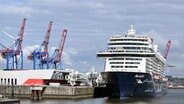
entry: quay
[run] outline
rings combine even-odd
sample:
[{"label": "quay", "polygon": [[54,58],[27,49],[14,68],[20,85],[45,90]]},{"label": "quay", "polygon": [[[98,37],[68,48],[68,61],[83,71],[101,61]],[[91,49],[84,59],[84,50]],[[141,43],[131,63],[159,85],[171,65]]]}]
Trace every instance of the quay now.
[{"label": "quay", "polygon": [[18,99],[13,99],[5,98],[4,96],[0,94],[0,104],[20,104],[20,100]]},{"label": "quay", "polygon": [[168,86],[168,89],[184,89],[184,86]]},{"label": "quay", "polygon": [[0,98],[0,104],[20,104],[20,100],[16,99],[12,99],[4,98]]},{"label": "quay", "polygon": [[[97,88],[99,87],[83,86],[49,86],[28,86],[18,85],[13,87],[6,85],[0,85],[0,94],[4,95],[6,97],[23,98],[31,98],[33,100],[40,100],[45,98],[48,99],[48,98],[51,99],[57,98],[70,99],[84,98],[88,98],[96,96],[98,97],[102,95],[97,95],[104,92],[106,91],[101,89],[105,88],[106,87]],[[101,96],[104,97],[104,96],[105,95]],[[95,92],[95,96],[94,94]],[[96,89],[98,90],[95,90]],[[102,92],[99,92],[100,91]]]}]

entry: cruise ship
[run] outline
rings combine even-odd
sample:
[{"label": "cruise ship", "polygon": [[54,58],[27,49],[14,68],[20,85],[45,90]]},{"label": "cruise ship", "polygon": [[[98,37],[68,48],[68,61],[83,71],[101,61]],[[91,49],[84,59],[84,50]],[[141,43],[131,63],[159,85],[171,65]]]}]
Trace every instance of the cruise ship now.
[{"label": "cruise ship", "polygon": [[131,27],[126,34],[122,35],[115,35],[111,36],[108,42],[108,45],[107,50],[97,52],[97,57],[101,57],[105,58],[105,69],[106,70],[101,73],[104,80],[105,80],[106,86],[108,90],[108,96],[111,97],[121,98],[124,97],[156,97],[166,95],[167,93],[166,79],[164,75],[164,71],[166,63],[166,59],[162,56],[158,48],[158,46],[153,43],[153,39],[146,35],[142,35],[136,34],[136,31],[132,25]]}]

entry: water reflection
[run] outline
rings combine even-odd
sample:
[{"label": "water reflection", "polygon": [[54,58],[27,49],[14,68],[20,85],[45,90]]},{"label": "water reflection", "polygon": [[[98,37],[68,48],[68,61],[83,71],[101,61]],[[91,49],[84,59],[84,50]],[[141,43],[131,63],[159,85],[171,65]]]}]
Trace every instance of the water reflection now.
[{"label": "water reflection", "polygon": [[119,99],[109,98],[105,100],[105,103],[108,104],[162,104],[163,102],[163,98],[129,98]]}]

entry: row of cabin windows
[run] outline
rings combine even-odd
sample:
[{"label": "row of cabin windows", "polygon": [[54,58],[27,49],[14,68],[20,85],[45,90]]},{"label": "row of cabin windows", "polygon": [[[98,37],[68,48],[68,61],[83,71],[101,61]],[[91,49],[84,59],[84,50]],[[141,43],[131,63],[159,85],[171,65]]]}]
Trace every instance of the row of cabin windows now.
[{"label": "row of cabin windows", "polygon": [[138,68],[138,66],[125,66],[125,68]]},{"label": "row of cabin windows", "polygon": [[112,50],[121,49],[125,49],[138,50],[150,50],[150,48],[148,47],[108,47],[108,50]]},{"label": "row of cabin windows", "polygon": [[110,39],[110,41],[144,41],[144,42],[149,40],[145,39]]},{"label": "row of cabin windows", "polygon": [[110,62],[110,64],[124,64],[124,62]]},{"label": "row of cabin windows", "polygon": [[[126,69],[127,68],[138,68],[138,66],[125,66]],[[123,68],[124,66],[111,66],[111,68]]]},{"label": "row of cabin windows", "polygon": [[[140,62],[125,62],[125,64],[140,64]],[[124,62],[110,62],[110,64],[124,64]]]},{"label": "row of cabin windows", "polygon": [[109,60],[124,60],[124,58],[109,58]]},{"label": "row of cabin windows", "polygon": [[162,61],[158,60],[152,60],[146,59],[147,64],[146,62],[146,64],[150,65],[155,64],[157,64],[161,66],[162,67],[164,67],[164,63]]},{"label": "row of cabin windows", "polygon": [[140,58],[126,58],[126,60],[143,60]]},{"label": "row of cabin windows", "polygon": [[126,52],[137,53],[150,53],[152,51],[148,50],[109,50],[106,52],[114,52],[121,53],[124,52],[122,53]]},{"label": "row of cabin windows", "polygon": [[138,53],[150,53],[152,51],[148,50],[125,50],[127,51],[123,51],[125,52]]},{"label": "row of cabin windows", "polygon": [[16,85],[17,85],[17,78],[1,78],[0,80],[0,84],[3,85],[13,85],[11,84]]},{"label": "row of cabin windows", "polygon": [[111,66],[111,68],[123,68],[125,66]]},{"label": "row of cabin windows", "polygon": [[[125,58],[109,58],[109,60],[124,60]],[[143,60],[140,58],[126,58],[127,61],[128,60]]]},{"label": "row of cabin windows", "polygon": [[125,64],[140,64],[140,62],[125,62]]},{"label": "row of cabin windows", "polygon": [[147,45],[149,44],[141,43],[110,43],[107,45]]},{"label": "row of cabin windows", "polygon": [[152,65],[155,69],[156,68],[164,67],[164,65],[162,65],[159,63],[157,63],[161,61],[157,60],[154,60],[152,61]]},{"label": "row of cabin windows", "polygon": [[145,50],[149,50],[149,48],[147,47],[123,47],[123,49],[137,49],[141,50],[141,49]]}]

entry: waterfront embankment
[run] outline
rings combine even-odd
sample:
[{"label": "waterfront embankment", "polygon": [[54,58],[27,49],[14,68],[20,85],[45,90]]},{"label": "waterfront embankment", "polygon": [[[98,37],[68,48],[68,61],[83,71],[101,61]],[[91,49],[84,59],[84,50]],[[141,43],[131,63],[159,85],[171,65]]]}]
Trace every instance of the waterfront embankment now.
[{"label": "waterfront embankment", "polygon": [[12,86],[8,86],[0,85],[0,94],[1,94],[7,97],[24,98],[38,99],[49,98],[67,98],[71,99],[82,98],[93,97],[94,91],[94,87],[86,86]]}]

